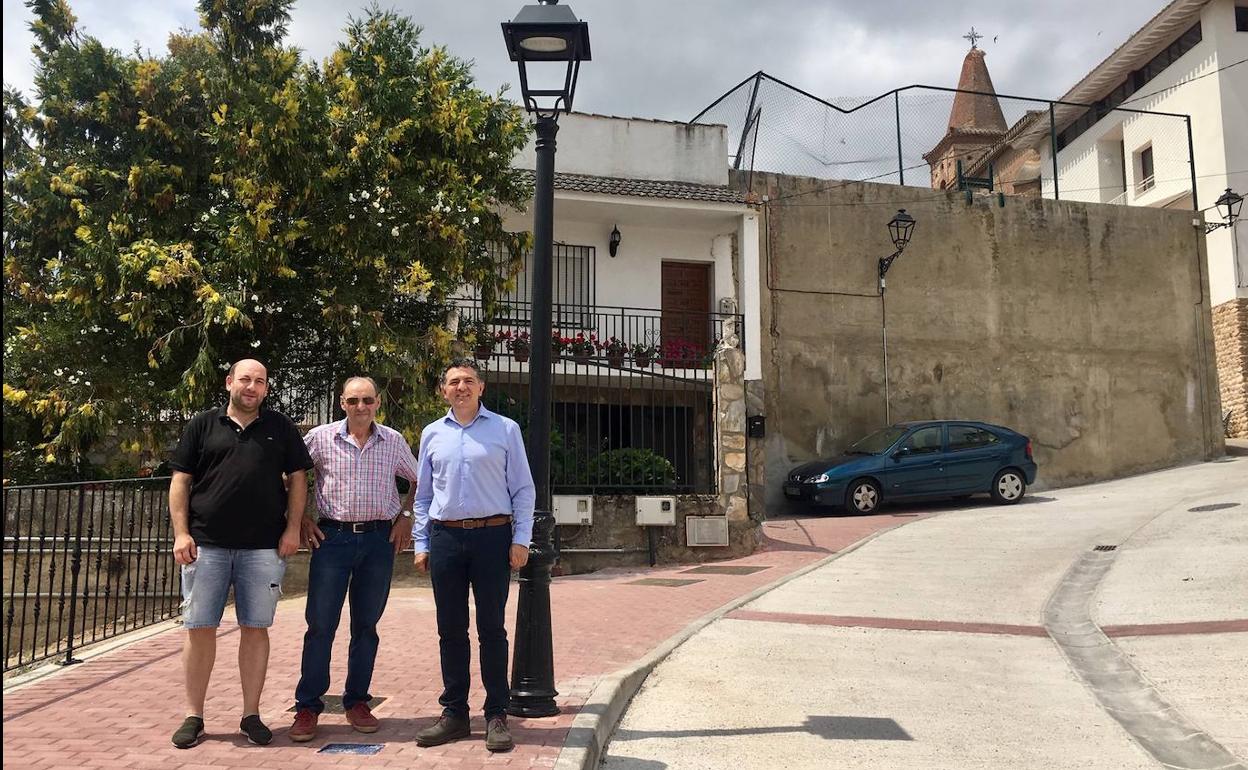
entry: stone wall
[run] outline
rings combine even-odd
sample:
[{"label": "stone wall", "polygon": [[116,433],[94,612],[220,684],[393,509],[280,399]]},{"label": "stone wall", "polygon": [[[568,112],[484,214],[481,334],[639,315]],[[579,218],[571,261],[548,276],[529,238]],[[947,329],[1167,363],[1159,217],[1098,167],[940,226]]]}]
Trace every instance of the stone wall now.
[{"label": "stone wall", "polygon": [[1248,298],[1239,298],[1213,307],[1212,322],[1217,361],[1217,369],[1223,416],[1230,412],[1226,433],[1228,437],[1248,438]]},{"label": "stone wall", "polygon": [[881,300],[877,288],[877,260],[893,251],[886,224],[898,208],[906,208],[918,220],[910,245],[889,271],[886,305],[891,420],[949,418],[983,420],[1012,427],[1032,437],[1042,486],[1111,478],[1220,455],[1224,452],[1202,241],[1189,212],[1011,197],[999,208],[996,196],[976,196],[968,206],[962,194],[869,183],[836,183],[755,172],[753,192],[764,198],[760,270],[765,279],[761,325],[766,391],[768,504],[779,505],[783,473],[799,462],[833,454],[885,422]]}]

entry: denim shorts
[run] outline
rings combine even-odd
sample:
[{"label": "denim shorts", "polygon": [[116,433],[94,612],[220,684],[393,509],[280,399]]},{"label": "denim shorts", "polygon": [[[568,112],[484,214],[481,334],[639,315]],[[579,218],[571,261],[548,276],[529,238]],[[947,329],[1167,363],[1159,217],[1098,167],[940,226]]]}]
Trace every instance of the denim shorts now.
[{"label": "denim shorts", "polygon": [[231,585],[234,589],[236,619],[240,626],[266,628],[272,625],[277,603],[281,596],[281,584],[287,563],[275,549],[230,549],[199,545],[197,561],[181,567],[183,600],[183,627],[189,629],[219,626]]}]

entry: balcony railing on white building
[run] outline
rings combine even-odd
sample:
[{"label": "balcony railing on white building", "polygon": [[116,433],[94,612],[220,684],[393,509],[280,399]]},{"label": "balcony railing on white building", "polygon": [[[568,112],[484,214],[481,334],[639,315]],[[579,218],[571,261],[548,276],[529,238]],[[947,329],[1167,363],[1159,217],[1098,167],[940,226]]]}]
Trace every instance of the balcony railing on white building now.
[{"label": "balcony railing on white building", "polygon": [[1136,183],[1135,188],[1135,195],[1138,196],[1143,194],[1154,188],[1156,185],[1155,177],[1153,175],[1149,175]]}]

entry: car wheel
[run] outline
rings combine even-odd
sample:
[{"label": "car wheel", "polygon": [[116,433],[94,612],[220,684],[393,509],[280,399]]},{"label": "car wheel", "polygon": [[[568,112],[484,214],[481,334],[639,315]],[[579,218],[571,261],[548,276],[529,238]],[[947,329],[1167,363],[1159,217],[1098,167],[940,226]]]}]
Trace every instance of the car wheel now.
[{"label": "car wheel", "polygon": [[870,514],[875,513],[879,506],[881,501],[880,489],[876,483],[868,479],[861,479],[852,483],[847,490],[845,507],[849,512],[859,514]]},{"label": "car wheel", "polygon": [[1025,478],[1021,472],[1013,468],[1007,468],[998,472],[994,478],[990,492],[993,500],[998,504],[1015,504],[1022,498],[1026,489],[1026,483]]}]

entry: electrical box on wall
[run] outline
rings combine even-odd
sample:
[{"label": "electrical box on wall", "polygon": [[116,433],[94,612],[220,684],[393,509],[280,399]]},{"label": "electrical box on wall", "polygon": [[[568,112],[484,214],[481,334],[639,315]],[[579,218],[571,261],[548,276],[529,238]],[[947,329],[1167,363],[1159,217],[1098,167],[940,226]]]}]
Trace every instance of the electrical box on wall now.
[{"label": "electrical box on wall", "polygon": [[674,497],[636,496],[636,525],[641,526],[675,526],[676,503]]},{"label": "electrical box on wall", "polygon": [[726,516],[689,516],[685,518],[686,532],[686,543],[688,547],[711,546],[728,546],[728,525]]},{"label": "electrical box on wall", "polygon": [[593,525],[593,497],[588,495],[581,496],[575,495],[556,495],[551,498],[555,523],[559,525]]}]

